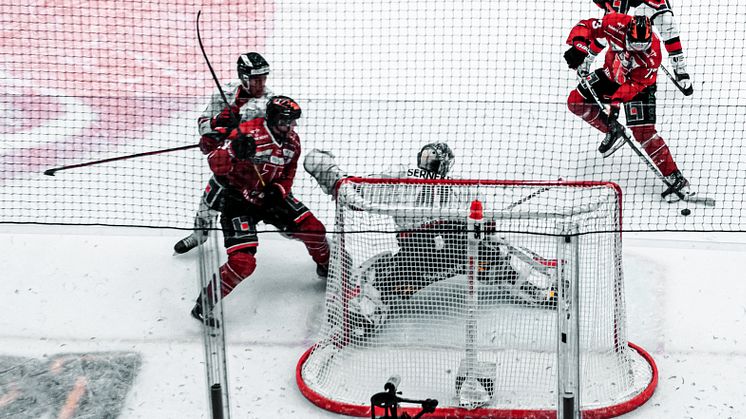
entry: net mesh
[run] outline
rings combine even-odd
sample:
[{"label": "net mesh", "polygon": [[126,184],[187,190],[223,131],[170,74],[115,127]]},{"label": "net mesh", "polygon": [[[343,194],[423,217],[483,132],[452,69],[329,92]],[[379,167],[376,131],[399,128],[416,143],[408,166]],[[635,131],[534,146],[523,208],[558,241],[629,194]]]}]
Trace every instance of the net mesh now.
[{"label": "net mesh", "polygon": [[[345,170],[358,175],[375,174],[390,164],[412,163],[420,146],[431,141],[447,141],[457,156],[452,176],[477,179],[540,179],[611,180],[623,186],[626,231],[743,231],[744,173],[739,167],[746,114],[744,110],[744,53],[737,47],[746,41],[746,20],[736,0],[706,3],[681,0],[672,5],[696,94],[685,98],[661,73],[657,83],[657,130],[669,145],[678,165],[700,193],[716,197],[717,208],[692,208],[692,217],[680,217],[681,206],[662,203],[659,195],[664,186],[627,147],[605,160],[595,150],[602,136],[567,110],[567,95],[578,83],[563,61],[564,41],[575,22],[604,14],[591,0],[548,2],[356,1],[206,1],[170,0],[157,3],[131,0],[38,3],[7,1],[0,20],[3,29],[0,47],[0,189],[0,223],[87,224],[190,228],[200,196],[210,172],[201,153],[195,149],[61,171],[54,177],[42,176],[45,169],[198,143],[196,120],[216,89],[197,44],[195,25],[196,12],[202,9],[202,38],[219,80],[224,84],[236,79],[235,61],[241,52],[260,51],[270,64],[269,89],[297,99],[304,111],[298,131],[305,151],[316,148],[332,150]],[[333,207],[303,171],[297,175],[293,192],[327,224],[333,225]]]},{"label": "net mesh", "polygon": [[621,259],[619,190],[612,185],[556,182],[531,184],[488,182],[377,180],[353,179],[340,186],[336,226],[341,234],[334,248],[326,299],[327,318],[321,339],[302,366],[302,381],[313,391],[335,402],[364,405],[390,376],[398,375],[409,398],[437,398],[442,406],[459,407],[457,379],[469,345],[465,336],[469,309],[467,282],[467,218],[472,200],[479,199],[484,205],[483,237],[478,244],[478,260],[475,346],[479,363],[489,365],[489,376],[494,382],[494,394],[487,407],[491,409],[551,410],[557,404],[557,294],[562,270],[570,269],[569,260],[558,260],[558,244],[572,228],[580,244],[577,258],[581,357],[581,408],[594,409],[622,404],[635,397],[651,383],[652,371],[647,362],[627,344]]}]

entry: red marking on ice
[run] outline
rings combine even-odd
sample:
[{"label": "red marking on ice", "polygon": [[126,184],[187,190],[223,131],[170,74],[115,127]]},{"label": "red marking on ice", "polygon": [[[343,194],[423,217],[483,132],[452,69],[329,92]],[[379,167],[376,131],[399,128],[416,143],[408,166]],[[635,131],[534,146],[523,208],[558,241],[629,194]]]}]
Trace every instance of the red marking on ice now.
[{"label": "red marking on ice", "polygon": [[[53,166],[79,160],[81,154],[109,151],[124,144],[139,150],[137,143],[175,112],[200,108],[215,88],[198,47],[195,30],[195,20],[198,8],[202,7],[201,30],[205,47],[219,78],[226,81],[235,77],[235,56],[241,52],[262,49],[272,26],[274,7],[272,2],[206,1],[198,5],[186,0],[174,0],[167,3],[109,1],[60,1],[11,6],[0,15],[0,69],[13,80],[25,83],[39,94],[14,98],[11,105],[27,118],[19,124],[0,126],[0,132],[18,132],[48,123],[62,116],[59,101],[44,95],[46,89],[54,89],[92,107],[95,117],[82,134],[65,138],[55,138],[42,145],[12,147],[0,157],[0,165],[11,169],[0,172],[0,183],[19,171],[38,172]],[[11,86],[0,84],[0,94],[8,94]],[[259,22],[248,31],[245,22]]]}]

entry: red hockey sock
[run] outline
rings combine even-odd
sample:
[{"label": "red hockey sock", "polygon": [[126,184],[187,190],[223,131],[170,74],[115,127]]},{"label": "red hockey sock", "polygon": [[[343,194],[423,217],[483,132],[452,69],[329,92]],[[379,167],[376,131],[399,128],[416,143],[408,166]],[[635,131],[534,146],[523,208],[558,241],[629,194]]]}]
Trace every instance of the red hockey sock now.
[{"label": "red hockey sock", "polygon": [[664,177],[679,169],[678,168],[665,142],[660,136],[653,125],[640,126],[630,127],[635,138],[650,157],[652,161]]},{"label": "red hockey sock", "polygon": [[608,126],[605,118],[602,117],[602,113],[600,108],[597,104],[587,102],[585,98],[575,89],[570,94],[568,98],[568,109],[574,114],[578,116],[595,128],[603,133],[608,133]]}]

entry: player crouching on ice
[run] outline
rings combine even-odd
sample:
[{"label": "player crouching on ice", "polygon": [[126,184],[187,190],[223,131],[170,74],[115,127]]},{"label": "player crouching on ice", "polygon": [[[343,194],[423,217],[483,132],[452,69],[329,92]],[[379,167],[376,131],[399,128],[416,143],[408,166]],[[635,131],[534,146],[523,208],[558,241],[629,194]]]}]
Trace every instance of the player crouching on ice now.
[{"label": "player crouching on ice", "polygon": [[[397,228],[396,240],[398,249],[377,254],[352,269],[352,285],[361,291],[349,301],[349,320],[353,334],[361,338],[372,335],[385,321],[393,306],[406,301],[419,291],[436,282],[467,273],[467,224],[465,219],[427,219],[413,224],[411,217],[407,214],[401,217],[393,216]],[[502,286],[507,302],[550,308],[556,307],[555,267],[529,251],[512,245],[495,235],[494,231],[479,243],[479,268],[478,279],[482,284]],[[416,167],[399,166],[385,173],[368,176],[379,178],[407,178],[446,179],[455,157],[446,143],[432,143],[424,146],[418,154]],[[334,197],[339,180],[349,176],[336,164],[334,156],[330,152],[314,149],[305,158],[304,167],[317,181],[324,192]],[[339,191],[339,200],[354,209],[365,208],[365,198],[349,184],[342,184]],[[422,204],[447,201],[451,197],[448,193],[437,196],[436,187],[411,198]],[[487,234],[490,227],[486,224]]]},{"label": "player crouching on ice", "polygon": [[[585,79],[568,97],[568,109],[595,128],[606,134],[598,149],[606,157],[616,149],[617,141],[623,141],[624,129],[618,120],[621,105],[624,104],[627,124],[636,140],[671,186],[662,195],[669,202],[674,202],[691,193],[688,182],[677,166],[666,143],[656,130],[656,87],[657,73],[662,61],[660,41],[653,31],[650,19],[645,16],[633,16],[617,13],[608,13],[601,19],[588,19],[580,21],[572,30],[567,40],[571,48],[565,52],[564,56],[570,68],[578,71],[579,76]],[[588,70],[596,55],[604,49],[603,45],[604,39],[609,45],[603,67],[588,75]],[[601,103],[610,105],[608,116],[597,104],[594,95]]]}]

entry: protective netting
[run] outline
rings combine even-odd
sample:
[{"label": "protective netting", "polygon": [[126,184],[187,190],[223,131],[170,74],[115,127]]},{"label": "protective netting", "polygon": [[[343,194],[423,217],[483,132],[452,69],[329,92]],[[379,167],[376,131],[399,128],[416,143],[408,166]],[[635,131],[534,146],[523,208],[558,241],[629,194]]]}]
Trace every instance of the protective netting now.
[{"label": "protective netting", "polygon": [[[657,81],[657,127],[683,172],[699,192],[717,198],[717,207],[663,203],[659,195],[665,186],[627,147],[604,160],[595,149],[603,136],[567,110],[567,96],[578,82],[564,62],[565,38],[578,20],[604,15],[591,1],[516,2],[502,1],[299,1],[126,1],[36,2],[4,1],[0,54],[0,223],[87,224],[191,228],[200,195],[210,172],[198,148],[61,171],[54,178],[42,175],[46,169],[198,143],[197,118],[216,89],[196,43],[195,16],[201,8],[204,45],[222,84],[235,79],[238,53],[260,51],[272,67],[267,83],[273,92],[294,97],[304,110],[299,131],[304,151],[319,147],[333,152],[347,172],[359,175],[374,173],[391,164],[412,163],[419,147],[431,141],[447,141],[456,154],[452,177],[483,179],[539,179],[612,180],[623,187],[625,228],[629,231],[656,230],[744,231],[743,200],[746,177],[739,167],[744,158],[741,145],[746,121],[743,78],[746,19],[737,0],[702,3],[684,0],[672,4],[695,93],[685,98],[662,73]],[[306,173],[299,172],[292,191],[328,225],[333,225],[333,208]],[[685,206],[693,211],[688,218],[678,214]]]},{"label": "protective netting", "polygon": [[[399,375],[408,398],[437,398],[443,407],[458,407],[459,370],[469,346],[465,331],[470,308],[467,285],[467,235],[470,231],[467,221],[471,202],[478,198],[484,206],[483,234],[477,248],[478,260],[475,346],[479,362],[488,365],[486,374],[494,383],[494,393],[486,409],[541,411],[557,408],[558,287],[570,287],[567,272],[577,268],[580,349],[581,407],[585,410],[625,407],[651,385],[654,370],[641,354],[628,346],[622,269],[619,189],[610,184],[578,183],[535,183],[485,182],[349,179],[340,186],[335,228],[341,233],[334,247],[326,298],[326,322],[320,340],[299,365],[299,382],[306,395],[323,407],[350,412],[349,405],[369,406],[371,394],[378,392],[389,377]],[[567,259],[558,258],[559,250],[569,234],[578,239],[577,255]]]}]

